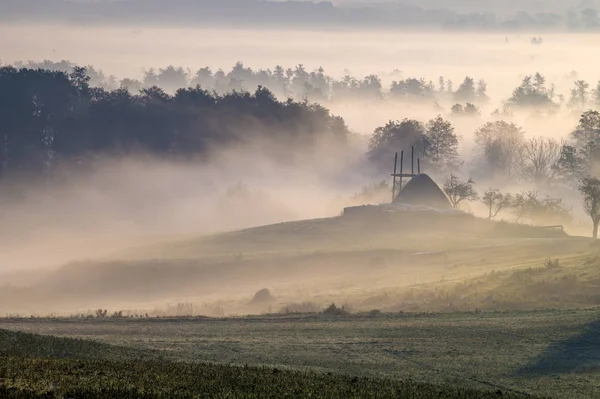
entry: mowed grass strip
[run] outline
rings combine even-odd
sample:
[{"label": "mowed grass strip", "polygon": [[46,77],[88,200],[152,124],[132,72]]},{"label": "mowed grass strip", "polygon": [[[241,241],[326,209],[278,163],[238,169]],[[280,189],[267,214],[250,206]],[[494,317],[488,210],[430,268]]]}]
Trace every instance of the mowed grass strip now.
[{"label": "mowed grass strip", "polygon": [[[0,397],[5,398],[240,398],[409,398],[518,398],[524,395],[497,391],[481,391],[446,385],[433,385],[409,381],[363,378],[333,374],[292,371],[261,367],[245,367],[197,363],[173,362],[158,358],[144,359],[148,354],[141,355],[135,360],[133,350],[85,341],[0,331]],[[116,360],[119,350],[123,350],[123,360]]]}]

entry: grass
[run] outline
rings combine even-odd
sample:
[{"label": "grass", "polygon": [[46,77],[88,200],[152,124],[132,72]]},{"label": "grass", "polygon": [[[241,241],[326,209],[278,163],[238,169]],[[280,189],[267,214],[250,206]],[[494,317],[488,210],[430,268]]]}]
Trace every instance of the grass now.
[{"label": "grass", "polygon": [[[406,381],[352,377],[330,373],[303,372],[262,367],[241,367],[222,365],[174,362],[158,358],[131,360],[131,350],[98,343],[0,331],[0,398],[198,398],[273,398],[296,397],[327,398],[469,398],[524,397],[521,395],[498,390],[482,391],[446,385],[436,385]],[[118,353],[123,353],[121,360],[112,358]]]},{"label": "grass", "polygon": [[[206,317],[158,318],[80,318],[0,319],[0,329],[63,337],[57,338],[0,331],[0,392],[0,396],[25,395],[56,397],[286,397],[488,397],[501,390],[503,396],[527,394],[564,398],[600,396],[600,313],[594,308],[600,304],[600,249],[595,241],[564,236],[555,232],[466,218],[459,223],[417,223],[413,220],[393,220],[387,217],[382,220],[335,218],[275,225],[145,248],[118,260],[70,265],[49,274],[42,284],[30,288],[0,287],[0,312],[37,305],[86,309],[108,308],[108,316],[130,304],[174,300],[187,313],[194,313],[193,298],[229,298],[204,305],[219,308],[218,314],[270,312],[281,308],[285,314],[210,319]],[[266,287],[274,295],[268,305],[249,304],[254,293]]]},{"label": "grass", "polygon": [[43,319],[1,320],[0,328],[95,340],[135,349],[149,350],[171,360],[190,362],[215,362],[241,366],[274,367],[280,370],[341,374],[370,378],[422,382],[480,390],[494,390],[562,398],[598,397],[600,393],[600,340],[599,311],[591,310],[577,310],[404,314],[368,314],[360,315],[334,314],[259,316],[228,319],[181,318],[137,320],[59,320]]},{"label": "grass", "polygon": [[[294,303],[313,302],[323,308],[332,302],[349,304],[356,310],[367,311],[375,307],[391,310],[441,311],[449,302],[413,301],[403,299],[404,295],[416,290],[426,293],[448,288],[446,283],[488,281],[492,270],[498,273],[524,268],[541,266],[545,258],[560,259],[561,269],[570,267],[599,251],[590,240],[575,238],[544,238],[524,239],[463,236],[421,238],[412,235],[406,238],[383,234],[378,245],[366,248],[349,244],[343,249],[336,249],[331,240],[322,240],[322,248],[309,253],[301,251],[305,240],[300,237],[294,244],[298,251],[289,250],[268,255],[251,253],[237,260],[224,255],[219,258],[179,258],[176,251],[165,255],[173,258],[163,259],[117,260],[70,265],[54,272],[40,284],[30,288],[0,287],[0,313],[40,314],[74,312],[100,308],[109,310],[136,309],[143,315],[169,303],[192,303],[206,315],[256,313],[277,310]],[[277,299],[269,310],[265,307],[248,307],[253,295],[261,288],[268,288]],[[284,240],[291,246],[293,241],[289,236],[276,238],[270,233],[264,236],[259,229],[255,240],[264,240],[261,248],[278,247],[271,240]],[[234,233],[231,240],[225,236],[218,236],[222,246],[236,247],[237,237]],[[476,300],[458,308],[465,310],[481,307],[481,301]]]}]

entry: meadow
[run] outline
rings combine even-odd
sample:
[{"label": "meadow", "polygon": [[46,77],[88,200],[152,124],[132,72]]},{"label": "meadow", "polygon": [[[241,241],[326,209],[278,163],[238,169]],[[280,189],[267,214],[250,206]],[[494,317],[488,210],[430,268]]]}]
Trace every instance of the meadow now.
[{"label": "meadow", "polygon": [[243,367],[202,363],[174,362],[162,357],[162,353],[155,351],[136,351],[104,344],[76,340],[9,332],[0,330],[0,395],[4,398],[194,398],[202,397],[219,398],[266,398],[299,397],[329,398],[333,397],[356,398],[374,397],[389,398],[493,398],[498,396],[516,398],[525,396],[499,390],[489,391],[395,380],[344,376],[334,373],[301,372],[269,367]]},{"label": "meadow", "polygon": [[[5,319],[0,322],[0,328],[96,341],[102,344],[89,344],[78,341],[85,349],[89,363],[81,362],[81,369],[94,368],[103,377],[103,370],[111,367],[99,359],[131,358],[134,351],[140,351],[140,357],[160,356],[165,361],[184,361],[177,366],[167,366],[150,363],[152,372],[174,368],[211,367],[204,364],[215,362],[225,365],[266,367],[299,372],[286,372],[285,376],[310,376],[312,386],[337,381],[343,387],[350,379],[344,375],[367,378],[356,395],[377,396],[379,391],[366,383],[372,379],[387,381],[380,387],[383,396],[397,397],[389,389],[394,383],[388,381],[417,381],[476,390],[565,398],[598,396],[600,386],[597,370],[600,364],[598,311],[593,309],[536,311],[404,314],[368,313],[356,315],[332,314],[254,316],[222,319],[196,318],[172,318],[108,320],[88,319]],[[8,348],[10,355],[29,356],[38,349],[44,356],[59,357],[64,350],[54,350],[46,343],[37,348],[29,341],[24,350]],[[157,377],[153,382],[158,391],[163,384],[194,387],[185,383],[186,373],[170,382]],[[259,384],[254,387],[240,383],[237,388],[248,394],[262,389]],[[127,349],[100,351],[95,347],[105,344],[117,345]],[[117,386],[126,382],[141,366],[131,368]],[[73,367],[64,360],[56,363],[59,368]],[[266,370],[250,369],[259,376]],[[107,373],[116,375],[120,367]],[[47,374],[59,373],[48,368]],[[7,351],[5,342],[2,352]]]}]

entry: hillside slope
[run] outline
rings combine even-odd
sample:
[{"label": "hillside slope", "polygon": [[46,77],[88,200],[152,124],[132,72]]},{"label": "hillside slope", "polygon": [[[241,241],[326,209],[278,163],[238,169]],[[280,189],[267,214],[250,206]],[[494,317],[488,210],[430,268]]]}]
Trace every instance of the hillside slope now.
[{"label": "hillside slope", "polygon": [[[367,306],[393,307],[399,311],[397,295],[415,287],[473,280],[494,272],[540,266],[546,258],[560,258],[565,266],[600,251],[600,246],[593,240],[568,236],[560,231],[494,222],[465,215],[412,212],[395,214],[386,213],[369,217],[343,217],[301,221],[254,228],[222,234],[169,241],[149,247],[136,248],[108,259],[70,264],[50,273],[38,283],[30,287],[0,287],[0,313],[19,313],[79,312],[100,308],[136,310],[143,313],[169,303],[188,302],[199,305],[197,312],[209,315],[213,307],[221,308],[216,314],[253,313],[276,310],[291,303],[311,301],[323,306],[330,301],[349,302],[356,308],[366,310]],[[257,308],[247,306],[253,294],[264,287],[276,293],[276,301]],[[393,299],[385,301],[365,301],[384,294]]]}]

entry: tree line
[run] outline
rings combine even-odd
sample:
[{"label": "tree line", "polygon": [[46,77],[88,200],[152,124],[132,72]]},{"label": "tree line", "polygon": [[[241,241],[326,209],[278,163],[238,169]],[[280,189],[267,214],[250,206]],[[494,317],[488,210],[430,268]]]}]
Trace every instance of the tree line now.
[{"label": "tree line", "polygon": [[[259,87],[253,92],[232,92],[221,95],[199,88],[180,88],[172,96],[156,86],[142,89],[135,95],[124,89],[109,90],[91,86],[85,68],[76,67],[71,73],[38,69],[0,67],[0,179],[19,178],[23,175],[44,176],[63,165],[83,167],[88,164],[99,154],[126,154],[138,151],[164,157],[207,157],[213,149],[265,139],[272,146],[309,148],[318,142],[328,140],[343,144],[348,139],[349,131],[342,118],[334,116],[324,107],[314,103],[278,100],[267,88]],[[275,150],[272,156],[278,156]]]},{"label": "tree line", "polygon": [[[126,78],[119,80],[114,76],[106,76],[103,71],[90,66],[85,68],[91,84],[109,90],[124,89],[135,95],[144,89],[159,87],[169,93],[174,93],[181,88],[199,86],[208,91],[224,94],[234,91],[253,91],[259,86],[267,88],[279,99],[293,98],[297,101],[308,101],[322,103],[347,100],[376,101],[402,101],[430,104],[442,110],[440,103],[454,103],[450,112],[456,116],[481,116],[481,107],[490,101],[485,80],[467,76],[457,83],[441,75],[434,81],[416,77],[401,78],[402,72],[397,69],[391,73],[392,81],[389,87],[385,87],[380,76],[373,74],[360,78],[348,74],[338,80],[326,73],[322,67],[309,71],[302,63],[290,69],[277,64],[273,69],[253,69],[238,61],[227,73],[222,68],[215,71],[206,66],[195,71],[174,66],[156,69],[152,68],[144,72],[142,79]],[[524,77],[500,109],[494,110],[494,116],[510,117],[513,112],[523,110],[545,114],[566,108],[578,111],[588,108],[600,109],[600,80],[594,85],[578,78],[576,73],[572,73],[573,88],[566,94],[557,93],[554,85],[548,83],[546,77],[538,72]],[[42,69],[72,73],[77,66],[66,60],[58,62],[46,60],[41,62],[14,63],[16,68]]]},{"label": "tree line", "polygon": [[[526,138],[523,129],[514,123],[501,120],[486,122],[474,132],[475,144],[474,165],[470,173],[484,181],[500,184],[522,181],[537,187],[567,186],[582,193],[584,211],[591,217],[593,224],[593,237],[597,237],[600,220],[600,181],[598,177],[600,170],[600,111],[588,110],[582,113],[578,124],[565,141],[542,136]],[[425,123],[412,119],[390,121],[384,126],[377,128],[370,139],[368,156],[370,161],[379,166],[382,171],[390,170],[391,161],[398,150],[414,148],[420,159],[423,170],[436,176],[446,176],[450,173],[443,187],[453,207],[460,207],[461,202],[478,200],[485,205],[490,219],[494,218],[503,210],[511,208],[518,221],[527,220],[534,223],[548,223],[567,224],[572,221],[570,211],[561,198],[543,197],[535,189],[512,195],[490,187],[480,197],[474,188],[474,180],[461,181],[453,174],[464,168],[458,152],[459,140],[450,122],[439,116]],[[387,185],[380,184],[366,187],[361,195],[367,198],[374,192],[388,189]]]},{"label": "tree line", "polygon": [[[584,176],[598,173],[600,169],[600,111],[588,110],[582,113],[578,124],[566,140],[540,136],[525,138],[525,131],[515,123],[502,120],[489,121],[480,126],[474,133],[475,143],[474,160],[477,178],[496,181],[526,181],[540,186],[555,183],[571,185]],[[425,123],[409,118],[399,121],[390,121],[383,126],[376,128],[370,139],[368,156],[371,161],[384,169],[389,169],[389,161],[397,150],[414,148],[426,170],[433,174],[457,172],[465,162],[459,158],[459,139],[451,122],[439,116]]]},{"label": "tree line", "polygon": [[[503,193],[498,189],[488,188],[481,197],[474,188],[474,181],[470,179],[466,181],[461,181],[452,175],[445,183],[443,188],[453,207],[458,208],[463,201],[479,201],[484,205],[488,213],[488,219],[494,219],[502,210],[512,210],[516,223],[526,220],[535,224],[542,225],[550,223],[563,224],[570,224],[573,219],[569,209],[561,198],[554,198],[548,195],[541,197],[538,191],[524,191],[513,196],[509,193]],[[586,175],[577,180],[576,187],[582,196],[583,210],[591,219],[593,224],[592,233],[593,238],[598,238],[598,230],[600,223],[600,178],[589,175]]]}]

